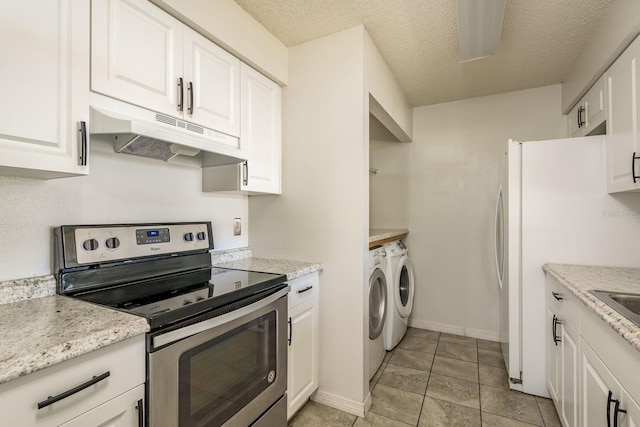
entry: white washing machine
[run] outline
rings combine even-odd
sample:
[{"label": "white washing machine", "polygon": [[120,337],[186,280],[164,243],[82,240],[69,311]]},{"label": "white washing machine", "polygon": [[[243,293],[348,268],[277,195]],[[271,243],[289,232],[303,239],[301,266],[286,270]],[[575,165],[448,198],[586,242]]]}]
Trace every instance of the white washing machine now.
[{"label": "white washing machine", "polygon": [[405,335],[407,328],[409,316],[412,310],[415,288],[415,282],[413,269],[408,256],[407,248],[401,240],[386,244],[384,247],[387,257],[387,292],[388,298],[386,322],[383,334],[383,343],[386,350],[392,350],[400,341]]},{"label": "white washing machine", "polygon": [[373,377],[380,366],[385,356],[385,351],[383,339],[383,334],[387,313],[387,290],[388,288],[386,276],[387,266],[384,248],[378,248],[369,251],[369,380]]}]

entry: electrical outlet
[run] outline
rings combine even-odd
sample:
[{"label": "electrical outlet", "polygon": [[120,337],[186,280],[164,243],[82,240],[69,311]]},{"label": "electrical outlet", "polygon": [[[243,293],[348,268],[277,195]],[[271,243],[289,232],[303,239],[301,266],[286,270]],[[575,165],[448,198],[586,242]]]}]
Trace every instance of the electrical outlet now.
[{"label": "electrical outlet", "polygon": [[238,236],[241,235],[241,218],[234,218],[233,223],[233,232],[234,236]]}]

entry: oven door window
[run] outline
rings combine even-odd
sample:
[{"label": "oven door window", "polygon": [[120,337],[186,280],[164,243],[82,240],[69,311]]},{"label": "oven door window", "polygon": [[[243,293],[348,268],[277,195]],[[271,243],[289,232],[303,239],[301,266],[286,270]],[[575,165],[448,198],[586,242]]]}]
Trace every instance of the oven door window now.
[{"label": "oven door window", "polygon": [[220,426],[271,385],[276,376],[276,312],[272,311],[214,339],[184,352],[179,359],[179,423],[180,427],[195,426]]}]

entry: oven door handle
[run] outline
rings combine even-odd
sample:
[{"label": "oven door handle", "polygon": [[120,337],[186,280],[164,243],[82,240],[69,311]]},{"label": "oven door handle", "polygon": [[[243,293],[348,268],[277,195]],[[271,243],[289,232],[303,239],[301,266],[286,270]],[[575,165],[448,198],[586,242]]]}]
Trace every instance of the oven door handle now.
[{"label": "oven door handle", "polygon": [[153,347],[157,348],[213,328],[240,318],[244,316],[269,305],[275,301],[289,293],[290,287],[287,287],[265,298],[226,314],[219,316],[197,323],[153,337]]}]

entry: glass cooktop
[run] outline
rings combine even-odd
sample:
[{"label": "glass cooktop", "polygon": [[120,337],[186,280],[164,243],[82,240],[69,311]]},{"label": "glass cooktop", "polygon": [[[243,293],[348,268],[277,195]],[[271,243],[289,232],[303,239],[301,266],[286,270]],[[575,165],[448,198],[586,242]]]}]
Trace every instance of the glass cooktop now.
[{"label": "glass cooktop", "polygon": [[285,286],[286,276],[276,274],[220,268],[214,267],[179,273],[93,291],[79,293],[74,296],[83,300],[129,312],[147,318],[153,330],[174,323],[185,320],[197,315],[233,304],[256,295],[266,293],[275,288],[279,289]]}]

